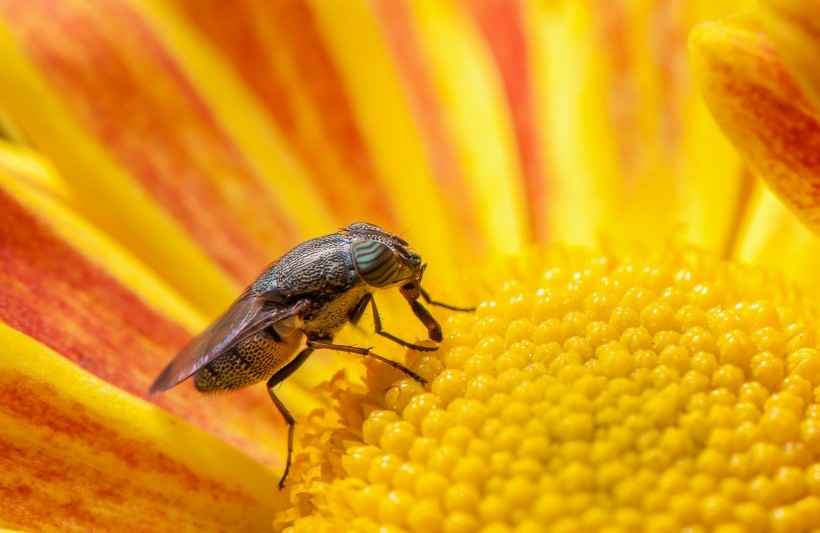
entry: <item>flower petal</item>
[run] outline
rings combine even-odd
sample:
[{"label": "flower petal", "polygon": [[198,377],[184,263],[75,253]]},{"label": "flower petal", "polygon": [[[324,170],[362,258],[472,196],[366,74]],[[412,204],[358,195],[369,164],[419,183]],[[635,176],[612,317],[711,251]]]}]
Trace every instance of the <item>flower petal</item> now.
[{"label": "flower petal", "polygon": [[[550,183],[549,208],[552,232],[558,240],[592,245],[602,238],[619,246],[634,244],[638,239],[650,245],[665,242],[671,234],[679,233],[721,251],[731,237],[731,223],[736,217],[735,197],[742,186],[742,174],[737,156],[709,118],[692,89],[685,58],[687,33],[691,25],[720,13],[730,12],[749,2],[671,2],[652,0],[617,2],[591,0],[580,2],[540,3],[532,15],[540,44],[534,48],[541,120],[546,126]],[[686,220],[690,226],[682,229],[680,221]]]},{"label": "flower petal", "polygon": [[[292,154],[307,169],[307,176],[318,182],[324,206],[339,220],[347,220],[352,213],[368,213],[373,223],[394,227],[397,222],[393,205],[381,180],[338,67],[334,61],[317,20],[308,3],[303,1],[275,2],[251,1],[226,5],[215,0],[180,0],[170,5],[166,2],[143,2],[155,10],[164,9],[169,16],[189,25],[225,60],[228,66],[258,102],[260,111],[275,125]],[[214,101],[215,106],[234,106],[234,102]]]},{"label": "flower petal", "polygon": [[533,45],[539,44],[536,38],[537,26],[527,22],[531,20],[527,2],[504,0],[463,0],[464,7],[472,16],[484,40],[498,71],[513,127],[523,182],[524,193],[529,216],[529,225],[537,242],[546,243],[548,235],[548,215],[544,207],[547,202],[547,180],[544,157],[541,149],[543,141],[538,119],[538,104],[535,80],[535,66]]},{"label": "flower petal", "polygon": [[817,67],[817,58],[820,53],[820,3],[802,0],[762,0],[758,2],[759,8],[757,17],[769,38],[775,46],[782,60],[788,67],[789,71],[805,95],[812,103],[815,109],[820,109],[820,72]]},{"label": "flower petal", "polygon": [[806,289],[808,295],[820,296],[820,279],[817,275],[816,265],[820,263],[820,241],[815,234],[799,222],[792,212],[767,189],[761,185],[759,193],[751,205],[747,223],[741,228],[735,257],[743,261],[781,271],[790,279],[794,280]]},{"label": "flower petal", "polygon": [[406,237],[431,266],[427,279],[433,287],[438,279],[453,279],[460,265],[468,264],[484,246],[483,234],[475,216],[464,216],[470,212],[468,203],[450,188],[442,186],[442,170],[430,161],[425,150],[427,140],[417,127],[407,103],[407,96],[397,77],[396,67],[387,47],[370,5],[364,2],[324,2],[320,0],[307,3],[342,79],[365,141],[400,221],[397,231],[407,229]]},{"label": "flower petal", "polygon": [[257,531],[270,525],[273,513],[287,503],[275,491],[276,478],[267,470],[229,446],[170,415],[91,376],[27,336],[0,323],[0,343],[5,348],[0,363],[0,423],[4,429],[0,434],[0,524],[27,530],[60,529],[126,531],[177,531],[185,527],[203,530]]},{"label": "flower petal", "polygon": [[[498,83],[496,65],[467,8],[431,2],[429,7],[382,2],[339,5],[327,2],[295,1],[282,3],[253,2],[218,10],[219,16],[205,14],[201,2],[179,2],[174,9],[236,68],[237,74],[293,144],[294,153],[303,160],[310,154],[310,170],[325,182],[329,173],[337,184],[328,188],[338,208],[350,212],[377,197],[382,212],[389,203],[384,198],[395,198],[393,222],[412,227],[413,242],[433,264],[449,264],[475,256],[489,239],[489,249],[512,251],[519,247],[529,232],[518,176],[517,148],[510,129],[507,98]],[[449,38],[460,44],[462,61],[442,62],[440,50]],[[330,158],[349,164],[330,173],[330,161],[322,161],[322,153],[338,154]],[[317,125],[310,130],[299,129],[300,120]],[[342,137],[333,132],[343,127],[351,134]],[[412,118],[407,112],[405,98],[410,100]],[[329,106],[336,110],[331,116],[323,110]],[[448,230],[454,218],[458,223],[455,230]],[[383,185],[373,186],[374,175]],[[272,31],[269,24],[283,26]],[[465,74],[473,81],[464,84]],[[407,46],[411,39],[419,46]]]},{"label": "flower petal", "polygon": [[[510,212],[508,185],[500,179],[495,154],[503,149],[492,142],[493,128],[476,129],[474,117],[470,136],[486,135],[486,146],[448,159],[453,153],[453,138],[429,137],[424,125],[419,129],[407,111],[406,96],[415,94],[413,72],[407,80],[399,59],[399,80],[384,40],[390,44],[395,34],[381,24],[379,3],[371,6],[364,2],[344,4],[300,0],[285,2],[250,2],[208,10],[199,0],[174,3],[144,2],[186,23],[216,50],[260,105],[260,109],[288,141],[291,151],[317,181],[317,187],[326,200],[326,207],[340,219],[361,218],[361,212],[392,229],[413,228],[413,241],[434,263],[450,263],[475,254],[489,235],[492,245],[508,250],[519,245],[518,225],[523,218]],[[483,181],[467,182],[466,171],[474,166],[493,177],[493,184]],[[472,87],[496,81],[489,64],[484,64]],[[471,213],[480,200],[486,220],[478,222]],[[466,14],[457,10],[456,23],[468,30]],[[479,199],[475,200],[474,188],[480,187]],[[412,53],[430,61],[422,51]],[[496,121],[504,112],[494,109]],[[461,226],[449,224],[454,217]],[[465,32],[458,28],[458,40]],[[394,55],[401,57],[407,47]]]},{"label": "flower petal", "polygon": [[322,214],[289,209],[285,205],[310,205],[314,196],[293,171],[280,172],[279,180],[291,180],[295,186],[276,188],[232,140],[230,134],[174,55],[175,51],[161,37],[150,19],[128,2],[120,0],[65,2],[34,0],[26,3],[0,1],[0,51],[4,59],[0,96],[3,106],[31,139],[54,162],[78,192],[78,206],[87,217],[126,244],[194,302],[213,315],[222,310],[236,294],[235,280],[246,284],[276,252],[304,239],[299,223],[310,229]]},{"label": "flower petal", "polygon": [[445,2],[380,2],[373,2],[374,15],[395,62],[398,76],[422,135],[423,146],[440,185],[451,200],[452,206],[462,224],[475,225],[490,252],[514,252],[529,238],[531,232],[514,129],[503,85],[498,78],[497,66],[483,36],[463,5]]},{"label": "flower petal", "polygon": [[[324,200],[291,209],[327,210],[343,223],[364,218],[396,231],[407,229],[408,238],[432,266],[428,280],[446,277],[456,263],[472,258],[484,236],[471,220],[460,226],[452,224],[454,207],[463,205],[463,195],[443,195],[419,146],[418,133],[410,117],[390,59],[369,7],[364,2],[342,3],[299,1],[281,2],[245,2],[227,7],[221,2],[209,13],[202,2],[143,2],[157,12],[156,19],[172,19],[189,27],[190,39],[174,41],[189,55],[200,49],[218,53],[231,77],[240,81],[235,93],[247,92],[257,116],[242,120],[263,118],[285,140],[292,155],[302,163]],[[241,106],[233,105],[237,98],[211,98],[211,104],[223,116],[242,114]],[[206,61],[189,61],[188,67],[202,81],[213,74],[197,67]],[[239,128],[231,130],[246,148],[252,144]]]},{"label": "flower petal", "polygon": [[820,130],[817,112],[799,89],[755,19],[745,15],[699,26],[691,35],[691,58],[698,85],[715,118],[756,175],[764,179],[778,197],[792,209],[803,222],[816,233],[820,232],[820,158]]},{"label": "flower petal", "polygon": [[[205,322],[183,300],[128,253],[66,207],[41,185],[47,181],[14,170],[37,168],[35,159],[24,163],[22,156],[5,153],[0,159],[0,278],[0,320],[49,347],[90,372],[134,395],[144,397],[153,379],[190,336],[189,332],[201,329]],[[274,436],[283,423],[263,389],[242,391],[222,400],[206,398],[186,384],[157,398],[156,403],[217,435],[265,462],[279,464],[283,462],[285,443]],[[59,177],[53,176],[50,181],[57,183]]]}]

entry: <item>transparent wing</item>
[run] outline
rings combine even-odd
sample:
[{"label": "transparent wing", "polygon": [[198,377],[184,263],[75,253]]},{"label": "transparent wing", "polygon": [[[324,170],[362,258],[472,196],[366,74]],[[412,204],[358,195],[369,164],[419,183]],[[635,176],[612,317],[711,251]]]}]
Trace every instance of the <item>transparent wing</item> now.
[{"label": "transparent wing", "polygon": [[149,390],[150,394],[156,394],[177,385],[194,374],[216,358],[228,351],[244,340],[279,321],[303,312],[309,304],[305,299],[287,307],[272,307],[268,299],[247,290],[228,310],[204,331],[185,346],[156,379]]}]

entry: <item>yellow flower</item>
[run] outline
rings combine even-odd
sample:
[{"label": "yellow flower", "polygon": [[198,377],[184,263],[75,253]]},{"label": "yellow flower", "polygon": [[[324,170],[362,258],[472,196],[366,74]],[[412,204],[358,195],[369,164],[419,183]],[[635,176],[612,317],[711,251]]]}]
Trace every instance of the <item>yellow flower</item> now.
[{"label": "yellow flower", "polygon": [[[605,2],[411,1],[331,2],[319,0],[224,2],[201,0],[0,0],[0,245],[0,497],[0,526],[24,530],[362,530],[467,531],[679,530],[683,528],[795,531],[820,527],[820,461],[817,240],[798,220],[815,230],[818,81],[815,73],[817,2],[767,0],[749,14],[722,19],[748,2]],[[319,352],[277,392],[297,418],[298,453],[284,492],[276,489],[285,455],[285,427],[262,385],[221,397],[202,397],[188,383],[150,399],[148,385],[185,342],[222,311],[265,265],[294,245],[361,219],[403,234],[429,264],[424,284],[438,300],[479,306],[474,314],[431,310],[442,319],[446,337],[435,354],[405,353],[389,342],[371,338],[367,320],[339,335],[338,343],[376,344],[376,352],[403,361],[430,382],[426,387],[377,362]],[[424,331],[396,294],[378,300],[386,330],[412,341]],[[693,88],[686,52],[689,29],[704,20],[689,40],[692,68],[711,115]],[[743,162],[784,201],[786,208],[758,184]]]}]

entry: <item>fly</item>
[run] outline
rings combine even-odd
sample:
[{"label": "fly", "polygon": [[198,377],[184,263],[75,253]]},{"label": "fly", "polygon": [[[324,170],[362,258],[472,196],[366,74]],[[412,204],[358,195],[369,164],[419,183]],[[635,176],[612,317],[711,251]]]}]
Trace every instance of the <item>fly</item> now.
[{"label": "fly", "polygon": [[370,223],[354,223],[341,232],[313,239],[297,246],[265,270],[215,322],[183,348],[151,385],[150,394],[158,394],[193,376],[195,387],[203,393],[235,390],[266,380],[269,396],[288,425],[288,453],[284,472],[278,486],[282,489],[291,464],[295,420],[275,394],[274,388],[292,374],[317,349],[329,349],[372,357],[401,371],[422,384],[427,383],[423,378],[403,365],[374,353],[367,348],[333,344],[333,337],[348,323],[357,324],[367,307],[371,307],[376,333],[406,348],[426,352],[434,351],[439,348],[409,343],[383,329],[373,295],[375,290],[397,288],[427,331],[431,340],[441,343],[443,336],[439,323],[418,300],[457,311],[473,311],[433,301],[421,286],[421,280],[426,266],[418,255],[410,251],[405,240]]}]

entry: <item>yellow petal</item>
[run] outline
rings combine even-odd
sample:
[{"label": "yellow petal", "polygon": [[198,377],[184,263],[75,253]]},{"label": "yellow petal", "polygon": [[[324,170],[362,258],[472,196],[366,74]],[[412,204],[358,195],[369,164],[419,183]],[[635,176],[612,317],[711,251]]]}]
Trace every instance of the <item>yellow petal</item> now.
[{"label": "yellow petal", "polygon": [[820,3],[815,1],[797,0],[761,0],[756,15],[767,36],[771,40],[789,71],[809,101],[811,101],[815,109],[820,109],[820,71],[817,67],[817,58],[820,53]]},{"label": "yellow petal", "polygon": [[0,391],[4,400],[0,405],[0,447],[3,457],[0,468],[0,525],[28,530],[57,529],[61,530],[178,531],[182,529],[248,531],[258,531],[269,527],[274,512],[286,503],[276,490],[276,476],[224,443],[166,413],[88,374],[41,344],[0,323],[0,343],[5,348],[0,363]]},{"label": "yellow petal", "polygon": [[820,263],[820,239],[797,220],[793,213],[773,195],[771,191],[761,185],[760,190],[750,205],[749,221],[740,231],[735,257],[747,262],[780,270],[806,288],[808,294],[815,298],[820,295],[820,279],[817,275],[816,265]]},{"label": "yellow petal", "polygon": [[474,217],[465,216],[470,208],[454,200],[453,189],[446,185],[453,185],[428,151],[430,140],[414,121],[417,117],[408,106],[408,97],[413,95],[401,85],[395,59],[385,44],[386,35],[374,14],[377,5],[364,2],[326,2],[318,0],[308,3],[342,77],[364,136],[397,213],[399,229],[430,265],[428,281],[435,284],[456,274],[456,265],[468,263],[483,246],[483,238]]},{"label": "yellow petal", "polygon": [[820,232],[820,168],[817,157],[820,140],[819,115],[803,95],[753,17],[745,15],[699,26],[690,34],[691,60],[698,85],[713,115],[755,174],[764,179],[778,197],[815,233]]},{"label": "yellow petal", "polygon": [[623,3],[586,1],[533,3],[529,20],[539,44],[535,47],[540,119],[546,126],[544,149],[550,164],[549,205],[550,223],[558,240],[589,245],[597,243],[600,236],[620,246],[640,240],[653,245],[666,241],[671,233],[681,233],[718,251],[725,247],[736,212],[733,202],[742,183],[738,159],[705,112],[692,88],[685,60],[687,31],[697,22],[738,9],[750,2],[667,2],[648,0]]},{"label": "yellow petal", "polygon": [[517,250],[531,235],[514,131],[502,85],[490,51],[466,10],[457,3],[424,1],[420,2],[374,2],[374,14],[397,68],[397,74],[406,93],[427,154],[440,185],[459,221],[466,226],[474,226],[490,252],[513,252]]}]

